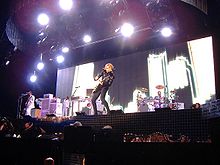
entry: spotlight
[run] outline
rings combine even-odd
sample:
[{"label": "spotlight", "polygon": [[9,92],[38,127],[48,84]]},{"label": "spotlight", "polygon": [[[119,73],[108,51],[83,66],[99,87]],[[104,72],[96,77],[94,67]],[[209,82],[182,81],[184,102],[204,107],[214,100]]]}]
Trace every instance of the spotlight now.
[{"label": "spotlight", "polygon": [[71,0],[59,0],[59,4],[61,8],[61,9],[66,10],[70,10],[71,9],[73,5],[73,1]]},{"label": "spotlight", "polygon": [[37,75],[36,77],[35,72],[32,76],[31,74],[30,81],[32,82],[36,82],[37,78]]},{"label": "spotlight", "polygon": [[134,29],[133,25],[132,25],[128,23],[124,23],[121,28],[121,32],[123,36],[128,37],[129,37],[133,34],[134,30]]},{"label": "spotlight", "polygon": [[64,57],[61,55],[60,55],[56,57],[56,59],[58,63],[62,63],[64,61]]},{"label": "spotlight", "polygon": [[37,65],[37,69],[40,70],[42,70],[44,67],[44,63],[43,62],[39,62]]},{"label": "spotlight", "polygon": [[161,34],[165,37],[170,37],[172,34],[172,30],[168,27],[166,27],[161,30]]},{"label": "spotlight", "polygon": [[43,13],[41,15],[40,13],[37,19],[39,24],[42,25],[48,25],[49,21],[49,18],[47,14]]},{"label": "spotlight", "polygon": [[68,53],[69,52],[69,48],[67,47],[63,47],[62,50],[63,53]]},{"label": "spotlight", "polygon": [[87,43],[91,42],[92,38],[91,40],[91,36],[87,35],[85,35],[83,39],[85,43]]}]

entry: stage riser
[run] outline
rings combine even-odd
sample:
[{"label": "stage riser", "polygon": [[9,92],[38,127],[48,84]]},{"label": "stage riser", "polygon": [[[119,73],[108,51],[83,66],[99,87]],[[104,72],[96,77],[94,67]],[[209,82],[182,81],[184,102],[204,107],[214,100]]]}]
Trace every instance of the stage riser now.
[{"label": "stage riser", "polygon": [[92,115],[77,116],[70,118],[72,119],[65,120],[61,122],[47,121],[43,121],[37,120],[37,124],[39,125],[49,133],[60,132],[64,132],[64,127],[74,123],[76,121],[81,122],[83,126],[88,126],[92,128],[94,132],[101,130],[104,126],[109,125],[113,128],[113,130],[119,134],[130,134],[145,135],[149,135],[153,133],[158,132],[165,134],[172,135],[174,139],[178,139],[182,135],[188,136],[191,141],[199,142],[203,141],[201,142],[207,141],[210,136],[210,131],[209,120],[203,117],[200,110],[187,109],[181,110],[175,110],[161,109],[163,110],[158,110],[154,112],[147,112],[127,113],[123,114],[119,111],[116,111],[110,115],[100,115],[96,116]]},{"label": "stage riser", "polygon": [[208,135],[208,120],[202,118],[200,111],[193,110],[189,109],[185,110],[164,110],[153,112],[136,113],[126,114],[114,114],[110,115],[92,116],[77,116],[73,119],[76,121],[80,121],[84,126],[90,126],[94,129],[98,130],[107,125],[112,125],[113,129],[121,133],[147,134],[150,134],[156,132],[160,132],[176,136],[183,135],[189,136],[193,140],[198,140],[207,139]]}]

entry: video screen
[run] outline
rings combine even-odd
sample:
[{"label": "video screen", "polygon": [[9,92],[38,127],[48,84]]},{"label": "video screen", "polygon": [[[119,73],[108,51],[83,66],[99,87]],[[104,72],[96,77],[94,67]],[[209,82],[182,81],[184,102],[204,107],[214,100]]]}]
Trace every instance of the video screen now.
[{"label": "video screen", "polygon": [[[157,108],[164,108],[168,107],[175,110],[182,109],[190,109],[193,104],[198,103],[202,104],[215,99],[215,78],[213,52],[212,36],[211,36],[170,46],[142,52],[138,52],[131,54],[114,58],[80,65],[58,70],[57,75],[56,96],[62,99],[68,96],[82,104],[72,108],[79,112],[84,108],[91,108],[90,100],[92,91],[97,84],[94,78],[97,74],[101,72],[105,64],[111,62],[115,68],[114,72],[115,78],[106,96],[106,99],[112,110],[122,110],[126,113],[137,112],[148,112],[153,111]],[[100,107],[103,105],[100,102]]]}]

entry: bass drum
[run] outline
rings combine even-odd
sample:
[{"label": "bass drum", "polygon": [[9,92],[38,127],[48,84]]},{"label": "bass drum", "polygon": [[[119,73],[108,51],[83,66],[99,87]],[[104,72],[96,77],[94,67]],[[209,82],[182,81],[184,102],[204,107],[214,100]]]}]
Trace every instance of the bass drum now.
[{"label": "bass drum", "polygon": [[154,108],[161,108],[160,105],[161,105],[160,101],[155,99],[154,102]]},{"label": "bass drum", "polygon": [[155,111],[154,102],[148,102],[148,111],[150,112]]},{"label": "bass drum", "polygon": [[151,96],[145,98],[144,99],[143,103],[146,104],[147,104],[148,110],[148,112],[155,111],[154,102],[154,98]]}]

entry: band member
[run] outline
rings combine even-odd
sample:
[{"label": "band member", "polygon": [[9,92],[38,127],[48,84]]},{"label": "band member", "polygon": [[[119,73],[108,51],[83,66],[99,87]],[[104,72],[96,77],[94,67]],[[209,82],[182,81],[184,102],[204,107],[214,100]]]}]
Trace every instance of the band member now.
[{"label": "band member", "polygon": [[27,96],[28,96],[26,103],[25,101],[25,105],[24,112],[25,110],[25,115],[27,115],[31,116],[31,109],[35,108],[35,97],[32,93],[32,91],[28,91],[30,92],[27,92]]},{"label": "band member", "polygon": [[69,116],[70,104],[70,99],[68,95],[63,101],[62,107],[63,109],[63,116]]},{"label": "band member", "polygon": [[101,73],[98,74],[94,79],[94,80],[99,82],[97,86],[94,89],[92,93],[92,99],[91,99],[94,112],[95,115],[97,115],[97,108],[96,101],[100,95],[100,99],[102,103],[107,111],[108,115],[110,112],[109,106],[105,98],[106,94],[113,82],[113,80],[115,77],[113,72],[114,68],[114,66],[110,63],[106,63]]}]

